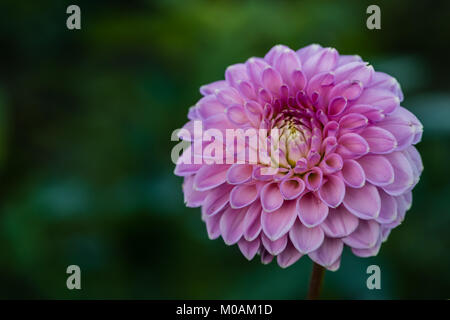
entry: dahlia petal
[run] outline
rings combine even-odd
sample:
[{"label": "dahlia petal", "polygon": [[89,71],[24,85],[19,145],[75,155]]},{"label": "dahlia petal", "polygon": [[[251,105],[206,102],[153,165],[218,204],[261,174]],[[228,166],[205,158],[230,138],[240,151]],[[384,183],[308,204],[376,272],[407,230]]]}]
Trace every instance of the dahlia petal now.
[{"label": "dahlia petal", "polygon": [[246,63],[247,72],[253,84],[255,84],[258,86],[262,85],[261,84],[262,74],[264,69],[271,66],[263,59],[261,58],[250,58]]},{"label": "dahlia petal", "polygon": [[212,216],[218,213],[228,204],[229,200],[229,194],[231,190],[231,186],[227,185],[224,185],[209,191],[203,203],[202,208],[202,213],[206,216]]},{"label": "dahlia petal", "polygon": [[357,80],[361,82],[365,87],[368,85],[372,78],[374,72],[373,67],[368,65],[364,62],[356,61],[342,65],[335,69],[336,83],[341,82],[345,80]]},{"label": "dahlia petal", "polygon": [[341,258],[340,256],[337,260],[330,265],[326,267],[327,269],[327,270],[331,271],[335,271],[339,269],[341,260]]},{"label": "dahlia petal", "polygon": [[366,88],[356,102],[358,104],[368,104],[374,106],[383,111],[383,113],[388,114],[394,111],[398,107],[400,103],[400,99],[394,94],[390,91],[385,89],[379,89],[375,87]]},{"label": "dahlia petal", "polygon": [[248,123],[248,118],[245,111],[243,107],[239,105],[231,105],[226,109],[226,113],[228,117],[229,121],[238,126],[242,126]]},{"label": "dahlia petal", "polygon": [[221,132],[226,132],[226,129],[233,128],[234,128],[234,124],[229,121],[228,118],[227,114],[224,112],[213,115],[203,121],[204,130],[215,129],[223,131]]},{"label": "dahlia petal", "polygon": [[343,167],[344,162],[342,158],[342,157],[335,153],[331,153],[326,155],[323,160],[320,164],[320,168],[321,168],[323,173],[326,174],[331,174],[336,172],[342,169]]},{"label": "dahlia petal", "polygon": [[311,228],[316,226],[323,222],[326,218],[328,214],[329,207],[325,204],[311,192],[305,194],[297,200],[297,211],[301,222],[307,227]]},{"label": "dahlia petal", "polygon": [[261,251],[261,262],[264,264],[268,264],[272,261],[274,256],[270,254],[267,250],[263,249]]},{"label": "dahlia petal", "polygon": [[392,133],[392,135],[396,138],[398,145],[397,150],[402,150],[414,143],[416,143],[420,141],[423,129],[423,127],[419,120],[411,113],[403,107],[398,107],[395,111],[378,124],[377,125],[386,130]]},{"label": "dahlia petal", "polygon": [[233,86],[234,88],[239,89],[239,82],[241,81],[245,81],[249,80],[249,77],[247,73],[247,69],[245,64],[240,63],[238,64],[232,65],[227,68],[225,72],[225,79],[229,85]]},{"label": "dahlia petal", "polygon": [[353,248],[360,249],[365,249],[370,248],[376,245],[378,239],[380,234],[380,227],[379,223],[378,223],[373,220],[360,220],[357,229],[347,237],[342,238],[342,241],[347,245]]},{"label": "dahlia petal", "polygon": [[286,268],[298,261],[302,256],[302,254],[296,250],[294,246],[289,242],[288,243],[286,247],[283,252],[280,253],[277,257],[277,261],[278,265],[282,268]]},{"label": "dahlia petal", "polygon": [[183,185],[184,200],[186,204],[187,207],[198,207],[202,205],[205,199],[208,194],[207,192],[202,192],[198,191],[193,188],[194,178],[194,176],[187,176],[189,177],[185,177]]},{"label": "dahlia petal", "polygon": [[235,104],[242,105],[244,102],[238,91],[232,87],[228,87],[224,88],[218,89],[214,92],[219,102],[226,106],[234,105]]},{"label": "dahlia petal", "polygon": [[293,178],[283,180],[280,184],[280,191],[283,196],[285,200],[291,200],[297,198],[305,189],[305,183],[301,179],[297,177],[293,177]]},{"label": "dahlia petal", "polygon": [[314,98],[318,98],[323,95],[323,94],[329,85],[330,86],[334,81],[334,77],[333,73],[329,72],[324,72],[315,75],[310,79],[307,85],[306,92],[308,96],[313,98],[312,99],[313,103],[319,104],[319,101]]},{"label": "dahlia petal", "polygon": [[358,55],[340,55],[339,58],[337,66],[341,66],[349,63],[356,62],[362,62],[362,58]]},{"label": "dahlia petal", "polygon": [[381,201],[381,205],[380,214],[376,220],[378,222],[384,224],[391,223],[396,220],[397,216],[397,202],[394,197],[391,196],[387,194],[382,190],[379,190],[380,197]]},{"label": "dahlia petal", "polygon": [[206,96],[199,100],[197,104],[197,112],[201,118],[202,119],[204,120],[209,118],[217,114],[222,113],[225,111],[225,106],[221,103],[219,102],[215,96],[211,95],[207,96]]},{"label": "dahlia petal", "polygon": [[345,195],[345,185],[343,181],[338,177],[334,175],[328,175],[325,182],[322,185],[318,192],[319,198],[326,204],[330,207],[335,208],[341,204]]},{"label": "dahlia petal", "polygon": [[394,170],[391,164],[384,156],[374,155],[367,155],[357,160],[365,172],[366,180],[374,185],[379,186],[384,186],[390,184],[394,181]]},{"label": "dahlia petal", "polygon": [[272,65],[276,65],[276,62],[279,58],[282,53],[286,50],[290,50],[287,46],[278,44],[271,48],[268,53],[264,56],[264,60],[269,64]]},{"label": "dahlia petal", "polygon": [[361,82],[359,81],[354,81],[346,80],[336,85],[330,90],[329,95],[330,98],[337,97],[342,97],[348,100],[356,100],[362,94],[363,90],[363,86]]},{"label": "dahlia petal", "polygon": [[394,152],[385,156],[391,164],[394,170],[394,182],[389,185],[383,186],[383,189],[389,194],[394,196],[401,195],[411,187],[413,186],[415,181],[412,168],[406,156],[401,152]]},{"label": "dahlia petal", "polygon": [[252,241],[248,241],[242,238],[238,241],[238,246],[243,255],[249,260],[249,261],[253,259],[257,253],[260,247],[260,239],[256,239]]},{"label": "dahlia petal", "polygon": [[283,80],[281,76],[274,68],[270,67],[268,67],[263,71],[262,76],[262,83],[265,88],[271,92],[277,94],[280,92],[280,88],[283,84]]},{"label": "dahlia petal", "polygon": [[343,135],[338,139],[338,147],[336,152],[344,158],[355,158],[363,156],[369,152],[369,146],[367,142],[360,135],[353,133],[347,133]]},{"label": "dahlia petal", "polygon": [[368,119],[363,115],[361,114],[351,113],[344,116],[339,120],[339,124],[340,132],[343,133],[351,132],[366,127],[368,124]]},{"label": "dahlia petal", "polygon": [[305,254],[309,253],[315,250],[320,247],[324,239],[324,233],[322,229],[318,226],[312,228],[308,228],[302,224],[298,219],[295,223],[289,232],[289,237],[291,241],[294,246],[300,253]]},{"label": "dahlia petal", "polygon": [[304,179],[305,185],[308,190],[315,191],[319,190],[322,184],[323,180],[323,173],[321,169],[317,167],[315,167],[305,174]]},{"label": "dahlia petal", "polygon": [[245,98],[253,100],[255,100],[258,98],[257,97],[254,86],[248,81],[242,80],[241,79],[238,83],[238,89],[239,91],[244,97]]},{"label": "dahlia petal", "polygon": [[307,81],[306,77],[303,72],[299,70],[296,70],[292,72],[291,81],[293,88],[294,89],[299,90],[303,90],[305,87],[307,83]]},{"label": "dahlia petal", "polygon": [[247,206],[254,202],[258,197],[258,190],[255,184],[250,185],[241,185],[235,186],[231,192],[230,197],[230,206],[235,209],[239,209]]},{"label": "dahlia petal", "polygon": [[307,77],[307,78],[311,79],[312,75],[328,71],[333,70],[337,63],[338,57],[339,56],[336,50],[332,48],[323,48],[323,49],[312,55],[306,60],[304,61],[303,66],[303,71]]},{"label": "dahlia petal", "polygon": [[344,206],[352,213],[358,217],[362,219],[374,219],[378,217],[380,211],[381,203],[380,196],[376,187],[370,184],[366,184],[361,188],[356,189],[354,188],[347,188],[345,196],[343,202]]},{"label": "dahlia petal", "polygon": [[381,110],[374,106],[366,104],[352,104],[347,108],[346,112],[349,113],[361,114],[362,115],[372,122],[378,122],[384,119],[385,117],[384,113]]},{"label": "dahlia petal", "polygon": [[403,99],[403,94],[400,85],[397,80],[393,77],[386,74],[387,73],[379,72],[375,72],[373,75],[372,80],[370,84],[370,87],[375,87],[379,89],[386,89],[395,94],[399,99],[401,102]]},{"label": "dahlia petal", "polygon": [[422,160],[420,155],[416,148],[413,146],[409,146],[409,147],[404,150],[406,151],[409,156],[410,162],[413,167],[414,165],[415,170],[416,170],[418,175],[420,175],[422,172],[424,167],[423,166]]},{"label": "dahlia petal", "polygon": [[287,235],[285,235],[276,240],[273,241],[263,234],[262,233],[261,238],[262,243],[267,251],[271,254],[275,256],[282,252],[286,247],[288,238]]},{"label": "dahlia petal", "polygon": [[218,238],[219,237],[221,233],[220,228],[220,221],[222,217],[222,213],[221,213],[211,216],[205,216],[204,218],[206,226],[209,239],[213,240]]},{"label": "dahlia petal", "polygon": [[231,245],[236,243],[240,240],[243,235],[244,231],[244,226],[243,222],[246,214],[246,210],[241,209],[235,210],[237,209],[227,208],[223,213],[220,222],[220,226],[219,224],[221,234],[224,241],[227,245]]},{"label": "dahlia petal", "polygon": [[339,97],[335,97],[329,102],[328,109],[328,115],[334,117],[332,116],[337,116],[344,112],[344,111],[347,106],[347,101],[344,97],[338,96]]},{"label": "dahlia petal", "polygon": [[198,171],[195,177],[194,184],[194,188],[199,191],[204,191],[212,189],[226,182],[227,169],[231,166],[227,165],[203,165]]},{"label": "dahlia petal", "polygon": [[309,257],[315,262],[325,267],[331,266],[338,260],[342,253],[343,247],[343,242],[339,239],[334,239],[325,237],[323,243],[318,249],[313,252],[309,253]]},{"label": "dahlia petal", "polygon": [[369,257],[376,256],[378,253],[381,246],[381,237],[379,237],[379,239],[375,245],[373,247],[365,249],[351,248],[353,249],[351,249],[354,255],[361,257]]},{"label": "dahlia petal", "polygon": [[300,59],[301,63],[303,63],[307,60],[313,55],[322,50],[322,46],[321,46],[318,44],[311,44],[296,51],[296,53]]},{"label": "dahlia petal", "polygon": [[347,236],[356,230],[359,223],[359,219],[351,213],[347,211],[344,206],[340,206],[334,209],[330,209],[327,218],[320,226],[328,237],[335,238],[341,238]]},{"label": "dahlia petal", "polygon": [[346,184],[347,185],[353,188],[361,188],[365,183],[366,178],[365,175],[363,168],[361,166],[357,161],[353,160],[345,160],[343,166],[342,171],[341,171],[343,179]]},{"label": "dahlia petal", "polygon": [[198,108],[197,106],[193,106],[189,108],[187,117],[188,117],[189,120],[199,120],[200,118],[200,117],[198,113]]},{"label": "dahlia petal", "polygon": [[278,209],[282,206],[283,202],[283,197],[281,193],[279,188],[278,183],[269,183],[264,186],[261,191],[261,202],[262,206],[266,212],[272,212]]},{"label": "dahlia petal", "polygon": [[388,131],[381,128],[372,126],[365,128],[361,135],[367,142],[369,146],[371,153],[380,154],[384,154],[392,152],[397,146],[397,142],[394,136]]},{"label": "dahlia petal", "polygon": [[205,96],[213,94],[218,89],[220,89],[228,87],[228,85],[226,81],[224,80],[220,80],[200,87],[200,93]]},{"label": "dahlia petal", "polygon": [[294,83],[292,77],[294,71],[301,69],[301,64],[296,52],[287,47],[282,50],[280,55],[275,59],[273,64],[283,78],[285,83],[289,84],[291,87]]},{"label": "dahlia petal", "polygon": [[189,176],[198,172],[203,165],[201,164],[195,164],[192,146],[189,146],[182,154],[178,159],[177,162],[174,172],[176,176]]},{"label": "dahlia petal", "polygon": [[247,182],[251,179],[253,170],[253,166],[252,165],[242,164],[234,164],[228,169],[227,174],[227,179],[228,183],[233,184],[241,184]]},{"label": "dahlia petal", "polygon": [[262,208],[259,202],[254,202],[248,209],[244,219],[244,238],[248,241],[252,241],[258,237],[262,228],[261,223],[261,214]]},{"label": "dahlia petal", "polygon": [[290,201],[285,201],[282,207],[280,207],[277,211],[273,212],[269,212],[263,211],[261,214],[261,220],[262,228],[265,234],[269,239],[273,240],[277,240],[288,232],[294,223],[297,216],[297,213],[295,209],[296,200]]}]

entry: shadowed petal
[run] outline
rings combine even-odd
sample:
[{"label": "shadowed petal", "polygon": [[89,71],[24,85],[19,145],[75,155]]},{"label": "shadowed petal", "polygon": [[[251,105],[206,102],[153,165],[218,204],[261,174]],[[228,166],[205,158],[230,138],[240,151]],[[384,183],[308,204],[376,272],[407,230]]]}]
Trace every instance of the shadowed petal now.
[{"label": "shadowed petal", "polygon": [[239,240],[238,245],[240,250],[243,254],[248,260],[252,260],[257,253],[260,247],[260,239],[256,239],[252,241],[248,241],[243,238]]},{"label": "shadowed petal", "polygon": [[324,231],[327,236],[333,238],[339,238],[347,236],[353,232],[358,227],[359,219],[355,216],[346,210],[347,209],[342,205],[335,209],[330,209],[327,218],[320,226]]},{"label": "shadowed petal", "polygon": [[285,235],[278,239],[273,241],[268,238],[263,233],[261,236],[262,243],[266,249],[269,253],[275,256],[282,252],[285,248],[287,244],[288,237]]},{"label": "shadowed petal", "polygon": [[253,240],[259,235],[262,228],[261,223],[261,214],[262,208],[259,202],[254,202],[248,209],[244,219],[244,238],[249,241]]},{"label": "shadowed petal", "polygon": [[318,249],[313,252],[309,253],[309,257],[315,262],[323,266],[327,267],[331,266],[338,260],[342,253],[343,247],[343,242],[339,239],[334,239],[325,237],[325,238],[322,244]]},{"label": "shadowed petal", "polygon": [[277,256],[277,262],[280,267],[285,268],[286,268],[293,264],[297,261],[302,257],[302,254],[296,250],[294,246],[289,242],[284,250],[284,251]]},{"label": "shadowed petal", "polygon": [[308,228],[303,225],[298,219],[294,225],[289,232],[289,236],[292,243],[297,250],[304,254],[310,253],[318,248],[322,243],[324,239],[324,233],[321,228],[317,226],[313,228]]},{"label": "shadowed petal", "polygon": [[246,210],[241,209],[235,210],[237,209],[227,208],[223,213],[220,222],[220,229],[222,237],[227,245],[231,245],[237,243],[241,238],[244,232],[244,226],[243,222],[245,217]]},{"label": "shadowed petal", "polygon": [[378,223],[373,220],[360,220],[357,229],[353,233],[346,237],[341,239],[345,244],[353,248],[360,249],[366,249],[375,246],[380,234],[380,227],[379,223]]}]

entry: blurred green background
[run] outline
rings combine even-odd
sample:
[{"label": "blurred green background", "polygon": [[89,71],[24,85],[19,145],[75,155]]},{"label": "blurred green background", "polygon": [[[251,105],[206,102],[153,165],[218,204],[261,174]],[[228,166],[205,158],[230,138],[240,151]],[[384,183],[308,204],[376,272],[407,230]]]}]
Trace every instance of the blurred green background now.
[{"label": "blurred green background", "polygon": [[[377,69],[391,74],[399,80],[405,94],[403,105],[415,113],[425,126],[423,140],[418,146],[426,169],[414,193],[413,206],[402,225],[393,231],[376,258],[358,259],[345,249],[340,271],[326,273],[322,297],[351,299],[450,298],[450,165],[450,58],[450,1],[405,1],[181,1],[23,1],[1,0],[0,10],[0,298],[152,298],[226,299],[231,298],[296,299],[305,297],[311,268],[311,261],[305,257],[285,271],[273,263],[265,267],[257,259],[248,263],[236,246],[228,247],[221,240],[209,241],[198,210],[185,208],[181,188],[182,179],[173,175],[170,152],[175,143],[170,141],[171,132],[185,123],[188,109],[201,97],[198,90],[201,85],[223,78],[227,65],[244,61],[251,56],[263,56],[273,45],[281,43],[296,49],[312,43],[335,47],[343,54],[359,54]],[[66,287],[66,267],[72,264],[80,265],[82,272],[82,290],[69,291]],[[74,3],[81,7],[82,30],[72,32],[66,28],[66,7]],[[381,7],[382,30],[368,30],[366,8],[371,3]],[[382,290],[368,290],[366,268],[372,264],[380,265]]]}]

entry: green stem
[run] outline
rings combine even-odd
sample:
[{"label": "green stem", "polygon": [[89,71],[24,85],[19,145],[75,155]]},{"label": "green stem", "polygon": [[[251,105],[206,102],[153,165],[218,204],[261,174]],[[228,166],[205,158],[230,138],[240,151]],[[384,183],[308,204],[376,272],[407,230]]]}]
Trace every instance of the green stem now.
[{"label": "green stem", "polygon": [[319,299],[321,287],[323,280],[325,272],[325,268],[320,265],[315,263],[313,263],[313,267],[311,276],[310,281],[308,294],[307,299],[310,300],[315,300]]}]

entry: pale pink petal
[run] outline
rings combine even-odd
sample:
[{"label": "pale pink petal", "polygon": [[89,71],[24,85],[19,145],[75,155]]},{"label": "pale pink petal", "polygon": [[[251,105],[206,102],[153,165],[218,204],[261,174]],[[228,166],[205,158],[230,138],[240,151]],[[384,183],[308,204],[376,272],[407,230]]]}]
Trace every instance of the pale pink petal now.
[{"label": "pale pink petal", "polygon": [[343,242],[339,239],[334,239],[326,237],[325,238],[322,244],[318,249],[313,252],[309,253],[309,257],[315,262],[323,266],[327,267],[331,266],[338,260],[342,253],[343,247]]},{"label": "pale pink petal", "polygon": [[282,252],[286,247],[288,238],[287,235],[285,235],[276,240],[273,241],[263,234],[261,236],[262,243],[267,251],[271,254],[275,256]]},{"label": "pale pink petal", "polygon": [[356,189],[354,188],[347,188],[345,196],[343,202],[344,206],[352,213],[358,217],[362,219],[374,219],[378,217],[380,211],[381,203],[380,197],[378,191],[376,187],[370,184],[367,184],[361,188]]},{"label": "pale pink petal", "polygon": [[244,232],[244,224],[243,222],[246,214],[246,210],[241,209],[237,209],[227,208],[223,213],[220,222],[220,226],[219,224],[221,234],[224,241],[227,245],[231,245],[237,243],[241,238]]},{"label": "pale pink petal", "polygon": [[200,168],[195,177],[194,184],[194,188],[200,191],[204,191],[212,189],[222,184],[226,181],[227,170],[229,169],[230,165],[205,165]]},{"label": "pale pink petal", "polygon": [[266,212],[272,212],[280,208],[283,204],[283,197],[280,191],[278,183],[269,183],[271,184],[267,184],[262,188],[261,193],[261,202],[262,206]]},{"label": "pale pink petal", "polygon": [[390,184],[394,181],[394,172],[393,168],[391,164],[384,156],[372,155],[367,155],[357,160],[358,162],[364,170],[367,181],[377,186],[384,186]]},{"label": "pale pink petal", "polygon": [[235,186],[231,192],[230,197],[230,206],[235,209],[243,208],[249,205],[255,201],[258,197],[258,190],[257,185],[253,184],[251,185],[241,185]]},{"label": "pale pink petal", "polygon": [[290,201],[285,201],[282,207],[274,212],[269,212],[263,211],[261,215],[261,220],[262,228],[265,234],[269,239],[273,240],[277,240],[288,232],[294,223],[297,216],[297,213],[295,208],[296,204],[295,199]]},{"label": "pale pink petal", "polygon": [[252,260],[257,253],[260,247],[260,239],[256,239],[252,241],[248,241],[242,238],[238,241],[238,243],[239,249],[248,260]]},{"label": "pale pink petal", "polygon": [[301,222],[306,226],[311,228],[316,226],[323,222],[326,218],[329,210],[328,206],[321,201],[314,193],[310,192],[305,194],[297,200],[297,211]]},{"label": "pale pink petal", "polygon": [[358,226],[359,220],[356,216],[347,211],[343,205],[342,205],[335,209],[330,209],[327,218],[320,226],[324,231],[327,236],[333,238],[341,238],[347,236],[353,232]]},{"label": "pale pink petal", "polygon": [[365,183],[366,178],[365,175],[363,168],[361,166],[357,161],[353,160],[345,160],[344,163],[341,173],[344,181],[347,185],[353,188],[361,188]]},{"label": "pale pink petal", "polygon": [[342,238],[342,241],[347,245],[353,248],[360,249],[366,249],[375,246],[380,234],[380,227],[379,223],[378,223],[373,220],[360,220],[357,229],[347,237]]},{"label": "pale pink petal", "polygon": [[284,250],[284,251],[277,256],[277,261],[278,265],[282,268],[286,268],[298,261],[302,256],[302,254],[296,250],[294,246],[289,242]]},{"label": "pale pink petal", "polygon": [[254,202],[248,209],[244,219],[244,238],[248,241],[253,241],[259,235],[262,228],[261,223],[261,216],[262,208],[259,202]]},{"label": "pale pink petal", "polygon": [[295,223],[289,233],[289,237],[292,243],[297,250],[302,253],[305,254],[309,253],[317,249],[322,243],[324,239],[324,233],[320,227],[318,226],[312,228],[308,228],[303,225],[298,219]]},{"label": "pale pink petal", "polygon": [[344,199],[345,193],[345,185],[341,178],[334,175],[330,175],[326,177],[326,180],[321,187],[318,192],[319,198],[326,204],[330,207],[334,208],[340,205]]}]

